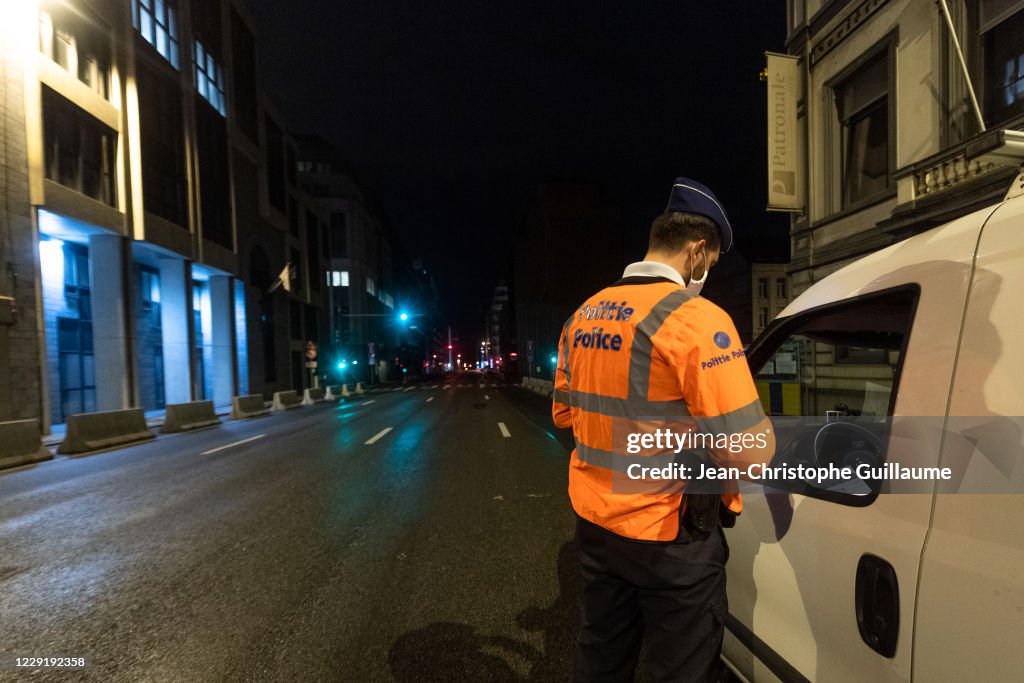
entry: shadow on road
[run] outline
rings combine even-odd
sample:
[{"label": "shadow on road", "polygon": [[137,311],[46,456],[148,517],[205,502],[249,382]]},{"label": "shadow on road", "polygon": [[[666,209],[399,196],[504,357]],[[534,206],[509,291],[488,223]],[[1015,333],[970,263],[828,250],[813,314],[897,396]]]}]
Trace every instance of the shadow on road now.
[{"label": "shadow on road", "polygon": [[542,652],[523,640],[482,633],[474,626],[451,622],[437,622],[404,634],[398,638],[389,651],[388,658],[392,675],[399,683],[426,681],[515,681],[541,682],[570,680],[582,589],[574,542],[570,541],[561,546],[556,565],[559,594],[552,604],[542,607],[529,607],[516,615],[516,623],[525,631],[542,633]]}]

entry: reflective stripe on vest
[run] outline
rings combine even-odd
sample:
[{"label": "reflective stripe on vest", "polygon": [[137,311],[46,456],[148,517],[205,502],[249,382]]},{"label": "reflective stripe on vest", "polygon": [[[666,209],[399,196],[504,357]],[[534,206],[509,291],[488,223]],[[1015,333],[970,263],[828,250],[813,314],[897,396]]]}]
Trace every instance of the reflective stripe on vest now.
[{"label": "reflective stripe on vest", "polygon": [[[685,290],[676,290],[663,297],[636,326],[630,352],[628,383],[628,397],[624,399],[570,389],[566,391],[556,389],[553,394],[554,401],[589,413],[615,418],[630,418],[638,421],[688,417],[690,413],[683,400],[648,400],[654,337],[671,314],[695,297]],[[586,464],[625,473],[630,465],[641,463],[646,467],[660,467],[672,464],[680,464],[695,455],[710,456],[705,449],[647,456],[641,459],[633,455],[626,455],[586,445],[575,438],[578,459]],[[716,434],[741,432],[754,426],[762,419],[763,414],[759,399],[755,399],[751,404],[721,415],[696,418],[696,429],[700,432]],[[562,328],[566,339],[563,371],[569,379],[569,352],[568,333],[573,317]]]}]

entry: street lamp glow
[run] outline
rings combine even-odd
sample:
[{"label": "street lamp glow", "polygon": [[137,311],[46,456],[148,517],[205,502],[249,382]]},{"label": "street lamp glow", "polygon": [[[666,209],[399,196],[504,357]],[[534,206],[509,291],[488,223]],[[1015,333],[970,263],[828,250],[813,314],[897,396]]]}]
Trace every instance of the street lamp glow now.
[{"label": "street lamp glow", "polygon": [[550,359],[551,364],[553,365],[557,364],[557,357],[555,356],[551,356]]},{"label": "street lamp glow", "polygon": [[409,316],[406,312],[402,312],[399,317],[401,321],[405,322],[406,321],[407,321]]}]

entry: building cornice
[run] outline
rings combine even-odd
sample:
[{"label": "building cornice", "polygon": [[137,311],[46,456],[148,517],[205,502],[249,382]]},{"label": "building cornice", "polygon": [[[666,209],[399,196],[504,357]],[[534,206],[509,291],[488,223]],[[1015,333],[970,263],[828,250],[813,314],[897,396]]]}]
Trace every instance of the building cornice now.
[{"label": "building cornice", "polygon": [[[847,38],[862,24],[879,9],[886,4],[889,0],[863,0],[840,20],[824,37],[813,44],[810,50],[810,66],[813,66]],[[839,8],[845,7],[848,3],[833,2],[828,5],[812,19],[810,34],[813,38],[825,22],[819,21],[819,16],[835,4]],[[832,15],[826,18],[830,19],[838,13],[838,8]]]}]

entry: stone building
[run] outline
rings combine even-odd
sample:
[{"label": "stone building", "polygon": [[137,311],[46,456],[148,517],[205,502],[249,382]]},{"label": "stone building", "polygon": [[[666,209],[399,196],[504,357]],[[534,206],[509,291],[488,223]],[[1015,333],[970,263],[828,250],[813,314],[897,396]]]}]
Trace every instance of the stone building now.
[{"label": "stone building", "polygon": [[791,224],[792,259],[788,269],[795,295],[848,261],[1002,199],[1015,173],[1014,167],[993,162],[984,156],[1001,128],[1024,128],[1024,2],[1017,0],[947,0],[955,33],[961,45],[984,125],[979,121],[941,4],[931,0],[787,0],[788,53],[799,57],[798,138],[806,200],[803,211],[795,214]]},{"label": "stone building", "polygon": [[[75,413],[136,407],[157,411],[167,404],[201,399],[225,406],[235,394],[299,387],[308,380],[301,361],[305,341],[318,339],[325,220],[297,183],[295,143],[259,85],[254,21],[236,0],[125,0],[43,0],[0,4],[2,32],[2,170],[5,187],[0,221],[4,266],[0,275],[0,418],[39,418],[45,430]],[[288,285],[269,291],[282,273]]]}]

